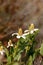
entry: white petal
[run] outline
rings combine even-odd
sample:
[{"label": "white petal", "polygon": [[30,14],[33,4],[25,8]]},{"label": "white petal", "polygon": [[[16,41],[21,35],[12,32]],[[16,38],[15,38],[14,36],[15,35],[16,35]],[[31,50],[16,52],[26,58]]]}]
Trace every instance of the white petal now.
[{"label": "white petal", "polygon": [[38,30],[40,29],[36,29],[32,30],[31,29],[30,33],[33,34],[35,30],[36,32]]},{"label": "white petal", "polygon": [[33,30],[29,32],[31,33],[32,35],[34,31]]},{"label": "white petal", "polygon": [[34,31],[40,30],[38,29],[34,29]]},{"label": "white petal", "polygon": [[10,45],[13,46],[13,44]]},{"label": "white petal", "polygon": [[19,39],[21,36],[15,36]]},{"label": "white petal", "polygon": [[15,36],[19,39],[21,37],[25,39],[25,36],[23,35],[19,36]]},{"label": "white petal", "polygon": [[3,55],[3,52],[1,52],[1,55]]},{"label": "white petal", "polygon": [[25,30],[24,33],[29,32],[29,30]]},{"label": "white petal", "polygon": [[29,34],[29,32],[24,34],[22,35],[25,36]]},{"label": "white petal", "polygon": [[22,36],[25,40],[26,36],[26,35],[30,34],[28,33],[30,32],[23,34]]},{"label": "white petal", "polygon": [[10,46],[10,43],[8,41],[8,46]]},{"label": "white petal", "polygon": [[17,35],[19,34],[17,33],[13,33],[12,36]]},{"label": "white petal", "polygon": [[3,51],[0,51],[0,54],[3,55]]},{"label": "white petal", "polygon": [[11,46],[13,46],[13,44],[9,45],[8,44],[7,48]]},{"label": "white petal", "polygon": [[9,47],[8,45],[7,48]]},{"label": "white petal", "polygon": [[25,39],[27,37],[23,36],[21,37]]},{"label": "white petal", "polygon": [[7,48],[10,46],[9,41],[8,44]]}]

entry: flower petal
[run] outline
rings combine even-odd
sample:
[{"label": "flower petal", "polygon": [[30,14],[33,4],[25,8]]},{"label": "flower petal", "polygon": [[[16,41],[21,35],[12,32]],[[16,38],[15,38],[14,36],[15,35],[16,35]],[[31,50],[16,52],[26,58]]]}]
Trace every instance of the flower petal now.
[{"label": "flower petal", "polygon": [[17,35],[19,34],[17,33],[13,33],[12,36]]},{"label": "flower petal", "polygon": [[17,35],[19,36],[15,36],[19,39],[21,36]]},{"label": "flower petal", "polygon": [[9,47],[8,45],[7,48]]},{"label": "flower petal", "polygon": [[26,37],[22,35],[22,39],[23,37],[25,40]]},{"label": "flower petal", "polygon": [[30,34],[33,34],[34,30],[32,30],[31,32],[30,30]]},{"label": "flower petal", "polygon": [[13,44],[10,45],[13,46]]},{"label": "flower petal", "polygon": [[3,55],[3,52],[1,52],[1,55]]},{"label": "flower petal", "polygon": [[40,30],[38,29],[34,29],[34,31]]},{"label": "flower petal", "polygon": [[29,31],[29,30],[25,30],[24,33],[30,32]]},{"label": "flower petal", "polygon": [[10,45],[10,43],[7,47],[7,48],[11,46],[13,46],[13,44]]},{"label": "flower petal", "polygon": [[0,50],[0,54],[3,55],[5,51],[3,49],[1,52]]},{"label": "flower petal", "polygon": [[36,29],[32,30],[31,29],[30,33],[33,34],[35,30],[36,32],[38,30],[40,29]]},{"label": "flower petal", "polygon": [[29,34],[29,32],[24,34],[22,35],[25,36]]}]

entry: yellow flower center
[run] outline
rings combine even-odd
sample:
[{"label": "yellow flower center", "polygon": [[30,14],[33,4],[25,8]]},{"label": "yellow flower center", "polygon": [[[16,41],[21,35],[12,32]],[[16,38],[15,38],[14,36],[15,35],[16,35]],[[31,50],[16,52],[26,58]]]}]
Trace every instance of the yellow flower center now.
[{"label": "yellow flower center", "polygon": [[30,31],[34,29],[34,24],[31,24],[29,28]]},{"label": "yellow flower center", "polygon": [[3,49],[3,46],[0,46],[0,51],[4,50]]},{"label": "yellow flower center", "polygon": [[21,27],[20,29],[19,27],[18,34],[21,36],[23,32]]}]

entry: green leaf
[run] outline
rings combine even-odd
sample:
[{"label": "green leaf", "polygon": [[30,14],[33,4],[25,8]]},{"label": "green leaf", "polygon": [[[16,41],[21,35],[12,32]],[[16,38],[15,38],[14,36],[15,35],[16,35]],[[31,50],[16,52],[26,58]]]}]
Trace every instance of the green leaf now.
[{"label": "green leaf", "polygon": [[8,56],[7,61],[8,64],[12,63],[11,62],[11,56]]},{"label": "green leaf", "polygon": [[43,44],[42,42],[40,49],[40,53],[43,57]]},{"label": "green leaf", "polygon": [[9,54],[13,54],[14,50],[14,48],[13,47],[9,47]]},{"label": "green leaf", "polygon": [[13,62],[15,63],[12,65],[21,65],[17,62]]},{"label": "green leaf", "polygon": [[26,65],[33,65],[33,59],[31,55],[28,60]]},{"label": "green leaf", "polygon": [[14,57],[14,61],[15,60],[19,61],[21,57],[21,54],[19,53]]},{"label": "green leaf", "polygon": [[19,40],[22,44],[23,43],[25,42],[24,38],[21,37]]},{"label": "green leaf", "polygon": [[8,57],[9,56],[9,52],[7,48],[4,48],[6,56]]},{"label": "green leaf", "polygon": [[33,61],[34,61],[36,57],[36,53],[34,53],[33,56]]}]

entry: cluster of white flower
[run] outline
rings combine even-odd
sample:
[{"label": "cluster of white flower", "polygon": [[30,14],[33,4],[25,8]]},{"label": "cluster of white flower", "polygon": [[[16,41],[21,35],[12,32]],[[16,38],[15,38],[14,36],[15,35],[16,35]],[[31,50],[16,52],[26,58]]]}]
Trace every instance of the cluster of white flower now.
[{"label": "cluster of white flower", "polygon": [[16,35],[16,39],[17,37],[18,39],[22,37],[23,38],[25,39],[26,37],[26,35],[31,34],[35,33],[33,32],[38,30],[40,29],[34,29],[34,24],[31,24],[29,28],[29,30],[25,30],[23,34],[22,31],[21,27],[18,32],[19,33],[13,33],[12,36]]},{"label": "cluster of white flower", "polygon": [[[25,39],[26,37],[26,35],[31,34],[35,33],[33,32],[38,30],[40,29],[34,29],[34,24],[31,24],[29,28],[29,30],[25,30],[23,34],[23,32],[21,28],[19,29],[18,33],[13,33],[12,36],[16,35],[16,39],[17,37],[18,39],[22,37],[23,38]],[[13,44],[11,40],[9,40],[7,47],[8,49],[10,46],[13,47]],[[2,45],[1,47],[0,45],[0,53],[2,56],[4,52],[5,52]]]},{"label": "cluster of white flower", "polygon": [[[0,54],[3,55],[4,55],[5,51],[2,45],[0,47]],[[12,47],[13,47],[13,44],[11,40],[9,40],[7,47],[7,48]]]}]

